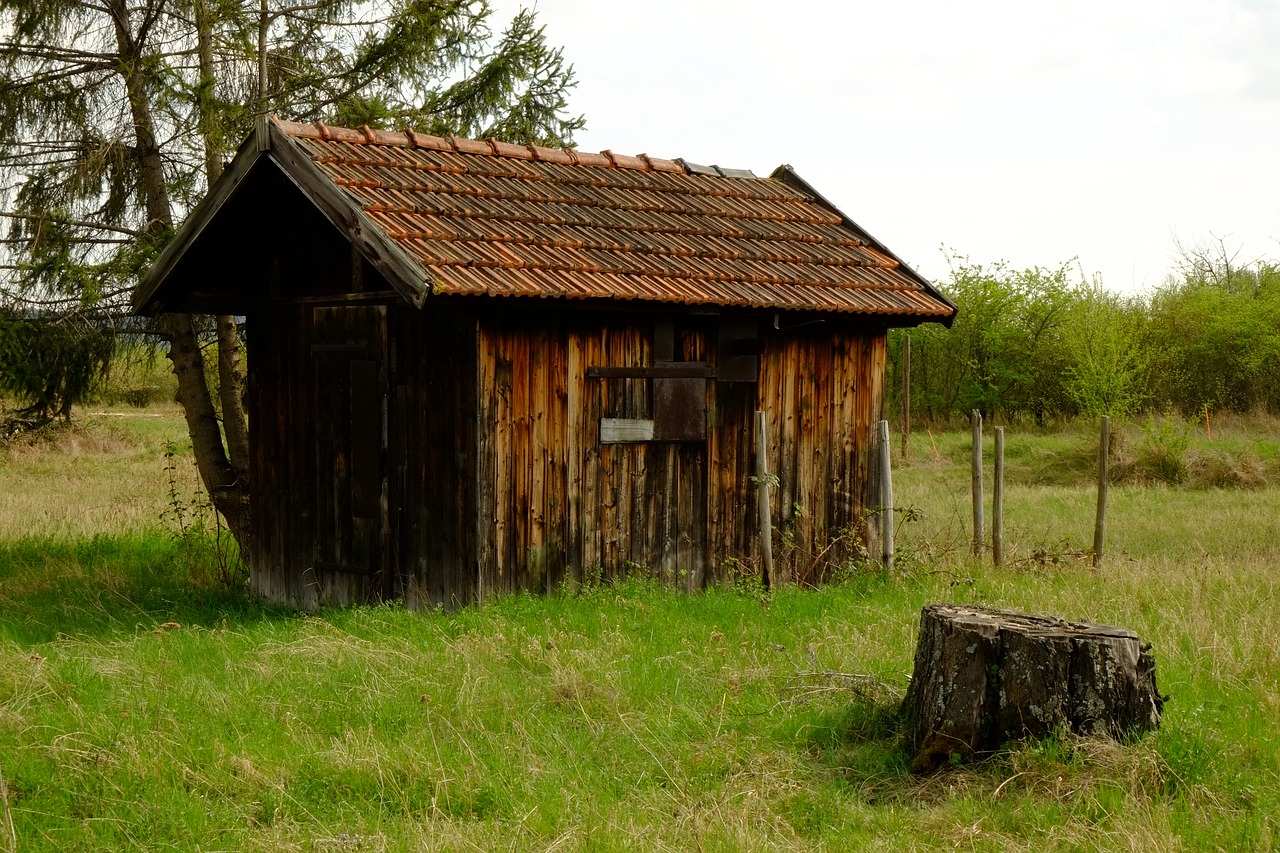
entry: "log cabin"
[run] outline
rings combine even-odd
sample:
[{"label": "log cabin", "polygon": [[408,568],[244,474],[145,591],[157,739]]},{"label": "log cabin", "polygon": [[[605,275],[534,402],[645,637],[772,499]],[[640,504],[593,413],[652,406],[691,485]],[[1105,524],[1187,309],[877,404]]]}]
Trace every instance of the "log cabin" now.
[{"label": "log cabin", "polygon": [[[770,176],[677,160],[289,122],[263,119],[136,288],[137,313],[231,313],[245,318],[251,448],[252,541],[242,544],[254,589],[273,601],[297,607],[396,599],[413,608],[454,607],[508,591],[553,589],[563,584],[640,572],[695,590],[729,573],[758,571],[761,548],[754,462],[766,453],[779,562],[801,580],[815,581],[855,548],[878,485],[874,429],[883,409],[887,328],[953,320],[955,305],[784,165]],[[766,441],[758,447],[752,418],[763,411]]]}]

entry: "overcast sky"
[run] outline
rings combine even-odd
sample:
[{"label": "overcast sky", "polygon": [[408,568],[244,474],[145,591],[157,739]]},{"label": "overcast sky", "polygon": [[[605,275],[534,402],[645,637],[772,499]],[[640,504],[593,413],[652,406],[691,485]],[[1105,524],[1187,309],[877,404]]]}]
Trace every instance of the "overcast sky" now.
[{"label": "overcast sky", "polygon": [[[1280,257],[1280,0],[1078,0],[847,2],[676,0],[537,0],[536,10],[551,43],[561,45],[581,80],[571,103],[589,122],[577,140],[579,149],[670,157],[768,173],[783,162],[925,276],[944,283],[949,269],[941,247],[977,261],[1053,267],[1072,258],[1111,289],[1135,293],[1159,284],[1175,262],[1175,241],[1196,246],[1219,236],[1243,260]],[[508,18],[524,3],[495,0],[498,17]]]}]

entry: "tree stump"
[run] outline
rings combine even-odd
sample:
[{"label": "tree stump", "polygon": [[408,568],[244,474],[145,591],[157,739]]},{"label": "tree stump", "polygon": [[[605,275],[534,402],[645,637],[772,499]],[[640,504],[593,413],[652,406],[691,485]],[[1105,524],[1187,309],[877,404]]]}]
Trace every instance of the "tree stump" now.
[{"label": "tree stump", "polygon": [[934,604],[923,608],[913,676],[903,707],[914,773],[929,773],[944,765],[994,751],[1013,739],[1043,737],[1058,731],[1119,736],[1158,727],[1164,700],[1157,691],[1154,659],[1135,633],[1119,627],[1082,623],[979,606]]}]

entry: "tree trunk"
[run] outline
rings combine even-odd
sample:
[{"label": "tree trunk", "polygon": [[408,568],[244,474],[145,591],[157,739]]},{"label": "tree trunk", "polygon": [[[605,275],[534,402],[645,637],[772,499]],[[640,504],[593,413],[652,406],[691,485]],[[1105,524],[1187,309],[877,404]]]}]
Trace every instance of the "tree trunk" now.
[{"label": "tree trunk", "polygon": [[249,522],[249,494],[246,482],[241,479],[225,454],[217,413],[213,405],[204,370],[204,362],[190,315],[168,314],[163,317],[164,338],[169,342],[169,354],[178,382],[178,399],[183,407],[198,471],[216,509],[222,514],[232,535],[244,550],[248,542]]},{"label": "tree trunk", "polygon": [[[169,345],[168,355],[178,381],[177,401],[183,406],[198,471],[215,507],[225,520],[232,535],[243,549],[247,545],[249,531],[248,482],[229,461],[205,374],[203,357],[191,316],[166,314],[161,321],[161,336]],[[148,217],[146,232],[153,236],[161,235],[173,227],[172,209],[147,91],[147,72],[141,59],[145,33],[136,38],[128,28],[129,14],[122,0],[112,0],[109,8],[115,23],[117,45],[122,61],[120,71],[124,81],[134,128],[140,185]]]},{"label": "tree trunk", "polygon": [[[215,318],[218,356],[218,392],[228,460],[246,494],[249,475],[249,445],[248,420],[244,402],[245,378],[242,355],[243,350],[235,316],[219,315]],[[216,82],[213,61],[212,23],[206,0],[197,0],[194,7],[197,35],[200,82],[198,107],[200,130],[204,149],[206,178],[210,189],[218,180],[224,170],[216,138],[216,112],[214,107],[213,88]]]},{"label": "tree trunk", "polygon": [[244,402],[245,379],[241,356],[242,348],[236,318],[230,315],[218,315],[216,319],[218,348],[219,397],[228,458],[237,475],[237,480],[247,484],[249,473],[249,443],[248,420]]},{"label": "tree trunk", "polygon": [[1158,727],[1164,700],[1156,688],[1154,659],[1135,633],[1125,629],[975,606],[935,604],[923,608],[913,676],[903,707],[908,731],[912,773],[929,773],[946,764],[993,752],[1013,739],[1042,737],[1061,731],[1118,737]]}]

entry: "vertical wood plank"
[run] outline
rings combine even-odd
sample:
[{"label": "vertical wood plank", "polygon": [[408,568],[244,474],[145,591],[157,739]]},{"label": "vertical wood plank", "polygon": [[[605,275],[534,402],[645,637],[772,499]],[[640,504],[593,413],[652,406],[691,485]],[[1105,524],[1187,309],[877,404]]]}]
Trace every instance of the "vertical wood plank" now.
[{"label": "vertical wood plank", "polygon": [[880,505],[881,521],[881,542],[882,546],[881,561],[883,569],[892,574],[894,559],[894,505],[890,451],[890,437],[888,421],[881,419],[878,438],[882,484],[882,492]]},{"label": "vertical wood plank", "polygon": [[550,470],[547,479],[545,503],[547,516],[545,523],[546,537],[546,556],[544,561],[547,571],[548,588],[558,587],[571,577],[568,558],[570,500],[569,473],[569,455],[568,382],[569,338],[563,323],[557,322],[554,326],[554,333],[548,339],[550,354],[548,361],[548,375],[549,379],[547,437],[549,448]]},{"label": "vertical wood plank", "polygon": [[982,431],[982,415],[978,409],[972,409],[970,416],[971,420],[972,462],[971,469],[973,520],[973,539],[972,550],[975,557],[981,559],[984,549],[984,517]]},{"label": "vertical wood plank", "polygon": [[529,442],[518,451],[525,454],[530,472],[529,483],[528,533],[524,548],[524,561],[527,566],[527,589],[545,592],[547,577],[546,557],[547,543],[546,519],[548,511],[547,501],[553,451],[549,443],[548,420],[551,416],[550,381],[551,359],[548,330],[544,326],[531,332],[526,330],[530,344],[528,355],[530,375],[529,408],[527,414],[529,425]]},{"label": "vertical wood plank", "polygon": [[1110,439],[1109,416],[1101,416],[1098,471],[1098,493],[1093,544],[1092,566],[1099,567],[1103,561],[1109,477],[1109,449]]},{"label": "vertical wood plank", "polygon": [[503,468],[498,462],[503,424],[499,407],[501,403],[497,381],[497,354],[487,322],[476,320],[478,393],[477,418],[477,463],[478,573],[476,590],[477,600],[483,602],[492,594],[501,544],[499,508],[503,497]]},{"label": "vertical wood plank", "polygon": [[773,531],[770,502],[770,474],[768,460],[768,419],[765,411],[757,411],[755,421],[756,471],[756,486],[758,494],[759,544],[764,583],[771,588],[778,582],[773,561],[772,536]]},{"label": "vertical wood plank", "polygon": [[584,579],[583,480],[583,446],[589,439],[590,425],[583,418],[583,382],[585,378],[585,366],[582,359],[582,340],[578,329],[566,329],[565,415],[564,434],[566,467],[565,514],[566,518],[565,547],[566,577],[579,585]]},{"label": "vertical wood plank", "polygon": [[593,576],[602,570],[604,530],[601,502],[602,463],[598,427],[602,414],[603,395],[602,380],[585,378],[585,367],[591,364],[603,364],[603,342],[598,331],[591,330],[583,332],[583,382],[585,405],[585,420],[581,425],[583,466],[581,510],[582,552],[582,571]]},{"label": "vertical wood plank", "polygon": [[1003,505],[1004,483],[1004,426],[996,426],[994,430],[995,447],[994,452],[992,530],[992,559],[995,566],[1003,565]]}]

